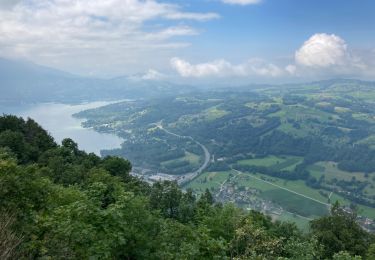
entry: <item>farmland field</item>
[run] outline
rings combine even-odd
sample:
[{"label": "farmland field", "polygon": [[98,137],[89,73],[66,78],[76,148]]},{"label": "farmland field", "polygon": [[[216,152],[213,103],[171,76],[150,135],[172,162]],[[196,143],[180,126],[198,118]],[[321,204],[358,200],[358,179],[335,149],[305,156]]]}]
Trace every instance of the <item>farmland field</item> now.
[{"label": "farmland field", "polygon": [[336,163],[334,162],[319,162],[309,167],[312,176],[316,177],[317,179],[321,177],[321,176],[325,176],[325,179],[330,180],[334,179],[335,178],[339,180],[343,180],[348,181],[352,180],[353,177],[359,180],[364,181],[369,178],[366,178],[364,173],[358,172],[349,172],[341,170],[338,168]]},{"label": "farmland field", "polygon": [[208,189],[214,193],[218,191],[222,183],[228,179],[233,172],[229,171],[224,171],[226,172],[206,172],[202,174],[191,182],[185,186],[185,189],[189,188],[191,189],[198,194],[202,193],[203,192],[207,189]]},{"label": "farmland field", "polygon": [[269,167],[276,170],[294,170],[295,166],[301,162],[302,158],[301,157],[291,156],[271,156],[273,155],[262,158],[256,159],[248,159],[239,161],[238,163],[244,165],[251,165],[258,166]]}]

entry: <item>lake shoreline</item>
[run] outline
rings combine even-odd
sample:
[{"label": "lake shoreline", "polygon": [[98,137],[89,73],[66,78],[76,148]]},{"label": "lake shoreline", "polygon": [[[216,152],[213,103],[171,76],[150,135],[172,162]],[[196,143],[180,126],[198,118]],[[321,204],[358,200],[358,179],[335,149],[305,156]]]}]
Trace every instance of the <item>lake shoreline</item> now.
[{"label": "lake shoreline", "polygon": [[0,112],[3,114],[12,114],[21,117],[25,119],[30,118],[34,120],[49,132],[54,138],[56,142],[60,143],[65,138],[70,138],[79,144],[79,148],[89,153],[92,152],[98,155],[101,155],[100,151],[120,148],[124,140],[115,134],[97,132],[93,129],[86,128],[81,124],[87,119],[75,117],[74,114],[78,113],[85,110],[96,108],[115,103],[120,102],[125,100],[117,100],[115,101],[105,101],[83,102],[79,104],[69,104],[50,102],[33,104],[29,103],[21,105],[9,106],[0,106]]}]

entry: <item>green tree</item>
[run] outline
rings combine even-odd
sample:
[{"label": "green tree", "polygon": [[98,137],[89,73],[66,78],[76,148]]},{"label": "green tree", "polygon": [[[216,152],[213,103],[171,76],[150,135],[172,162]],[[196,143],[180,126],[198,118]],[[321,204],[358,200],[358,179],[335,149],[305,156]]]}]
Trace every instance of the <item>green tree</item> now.
[{"label": "green tree", "polygon": [[366,255],[366,258],[364,259],[375,259],[375,243],[372,243],[368,248]]},{"label": "green tree", "polygon": [[337,201],[332,207],[330,216],[326,216],[312,221],[311,224],[312,232],[323,246],[323,257],[330,258],[336,253],[342,251],[346,251],[351,254],[356,255],[364,256],[365,253],[371,242],[371,236],[358,225],[356,221],[356,216],[355,212],[348,212],[341,207]]},{"label": "green tree", "polygon": [[17,158],[21,161],[26,162],[28,158],[28,154],[26,154],[26,146],[24,138],[21,132],[15,132],[8,130],[4,130],[6,131],[0,132],[0,146],[9,148],[13,153],[17,155]]},{"label": "green tree", "polygon": [[165,181],[163,182],[158,182],[153,185],[151,189],[150,198],[150,205],[152,209],[159,210],[164,217],[178,219],[180,215],[180,205],[183,194],[176,182]]},{"label": "green tree", "polygon": [[179,215],[178,220],[183,223],[187,223],[193,221],[196,213],[196,198],[191,189],[187,189],[187,191],[186,192],[182,194],[180,202],[178,212],[179,210]]},{"label": "green tree", "polygon": [[79,150],[78,148],[78,144],[71,139],[70,138],[66,138],[62,140],[62,146],[71,152],[72,154],[77,155]]},{"label": "green tree", "polygon": [[234,238],[236,229],[239,226],[240,222],[244,215],[243,211],[232,204],[227,204],[223,206],[217,206],[213,207],[208,211],[204,212],[204,214],[201,218],[200,224],[209,227],[209,233],[212,237],[217,239],[221,238],[229,242]]},{"label": "green tree", "polygon": [[275,258],[282,255],[283,249],[283,238],[277,237],[268,232],[267,231],[267,227],[262,225],[262,222],[259,221],[259,216],[254,217],[250,214],[244,218],[239,226],[235,231],[235,235],[231,243],[231,255],[238,259],[255,259],[259,256],[259,259],[270,259]]},{"label": "green tree", "polygon": [[108,156],[103,159],[102,164],[103,168],[107,170],[108,172],[114,176],[119,176],[125,180],[125,181],[129,181],[130,177],[129,178],[129,174],[132,168],[131,164],[129,161],[119,157],[112,156]]}]

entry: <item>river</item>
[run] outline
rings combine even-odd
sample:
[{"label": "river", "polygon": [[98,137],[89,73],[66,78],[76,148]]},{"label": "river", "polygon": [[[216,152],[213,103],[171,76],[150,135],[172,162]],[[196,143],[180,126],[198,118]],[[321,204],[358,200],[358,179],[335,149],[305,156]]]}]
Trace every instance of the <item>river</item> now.
[{"label": "river", "polygon": [[120,148],[123,140],[116,135],[99,133],[91,129],[84,128],[80,125],[85,119],[79,119],[72,116],[74,114],[81,111],[106,105],[114,102],[99,101],[97,102],[84,103],[77,105],[73,105],[53,103],[41,103],[33,105],[27,105],[11,107],[0,107],[0,113],[13,114],[25,118],[29,117],[35,120],[55,138],[56,142],[61,143],[62,140],[69,137],[78,143],[80,149],[100,155],[100,150]]}]

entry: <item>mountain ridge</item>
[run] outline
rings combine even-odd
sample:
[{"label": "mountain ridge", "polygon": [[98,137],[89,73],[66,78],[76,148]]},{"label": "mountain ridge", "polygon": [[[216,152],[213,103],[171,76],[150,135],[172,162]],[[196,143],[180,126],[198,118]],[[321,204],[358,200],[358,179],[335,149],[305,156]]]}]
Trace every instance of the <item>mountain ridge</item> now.
[{"label": "mountain ridge", "polygon": [[[205,84],[198,86],[182,82],[175,82],[159,79],[142,79],[136,80],[131,76],[123,76],[107,79],[93,78],[81,76],[53,68],[36,64],[28,61],[13,60],[0,57],[0,89],[3,94],[3,98],[0,98],[0,104],[19,103],[51,102],[76,103],[87,101],[129,99],[136,99],[151,98],[181,94],[199,90],[212,90],[214,86],[211,84]],[[360,82],[368,86],[375,86],[374,82],[366,81],[355,79],[327,79],[329,80],[314,81],[305,83],[277,84],[254,84],[256,83],[238,85],[234,86],[226,85],[215,86],[222,90],[234,90],[245,91],[273,87],[283,88],[317,84],[327,87],[337,83],[353,83]]]},{"label": "mountain ridge", "polygon": [[126,76],[119,77],[111,79],[103,79],[83,77],[49,67],[39,65],[26,61],[18,61],[0,58],[0,88],[3,93],[3,98],[0,98],[0,103],[18,103],[51,102],[74,103],[85,101],[128,99],[153,97],[163,95],[168,95],[172,93],[185,92],[189,91],[192,87],[185,85],[172,83],[165,81],[151,80],[133,81]]}]

